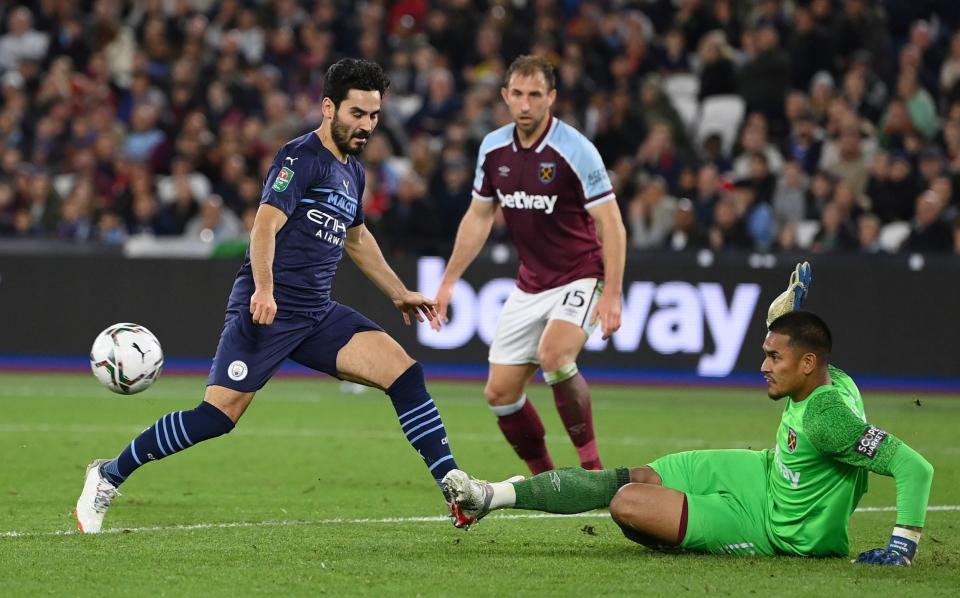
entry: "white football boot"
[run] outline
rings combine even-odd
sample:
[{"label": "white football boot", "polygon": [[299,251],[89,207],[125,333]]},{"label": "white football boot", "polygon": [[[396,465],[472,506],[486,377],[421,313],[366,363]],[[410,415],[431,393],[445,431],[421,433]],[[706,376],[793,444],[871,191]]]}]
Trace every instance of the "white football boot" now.
[{"label": "white football boot", "polygon": [[101,474],[100,467],[111,460],[107,459],[96,459],[87,466],[83,490],[77,502],[74,514],[77,520],[77,527],[80,532],[90,534],[100,532],[105,514],[113,499],[120,494],[115,486]]},{"label": "white football boot", "polygon": [[[448,472],[440,482],[444,493],[451,502],[451,517],[455,527],[467,529],[490,512],[495,490],[492,484],[482,480],[473,479],[465,472],[455,469]],[[504,482],[517,482],[523,480],[524,476],[513,476]]]}]

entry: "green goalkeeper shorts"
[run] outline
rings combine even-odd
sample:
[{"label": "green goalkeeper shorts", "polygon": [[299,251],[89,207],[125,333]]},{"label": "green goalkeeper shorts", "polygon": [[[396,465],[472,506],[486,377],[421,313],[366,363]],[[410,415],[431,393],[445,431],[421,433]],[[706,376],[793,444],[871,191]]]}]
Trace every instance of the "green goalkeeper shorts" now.
[{"label": "green goalkeeper shorts", "polygon": [[766,532],[766,492],[767,476],[764,453],[760,451],[738,450],[701,450],[670,454],[653,461],[650,465],[661,477],[663,486],[683,492],[687,495],[688,513],[687,531],[681,546],[685,550],[718,554],[757,555],[771,555],[775,554]]}]

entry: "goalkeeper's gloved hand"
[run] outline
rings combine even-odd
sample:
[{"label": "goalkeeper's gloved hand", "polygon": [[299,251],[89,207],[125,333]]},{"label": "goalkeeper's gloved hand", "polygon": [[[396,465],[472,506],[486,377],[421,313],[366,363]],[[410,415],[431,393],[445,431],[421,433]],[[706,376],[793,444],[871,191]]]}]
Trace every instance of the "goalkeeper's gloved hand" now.
[{"label": "goalkeeper's gloved hand", "polygon": [[855,561],[856,563],[885,565],[906,566],[910,565],[915,557],[920,535],[919,531],[896,527],[887,548],[877,548],[861,553]]},{"label": "goalkeeper's gloved hand", "polygon": [[801,309],[812,280],[812,268],[808,262],[797,263],[794,271],[790,277],[787,289],[776,298],[769,306],[766,323],[768,327],[774,320],[787,313]]}]

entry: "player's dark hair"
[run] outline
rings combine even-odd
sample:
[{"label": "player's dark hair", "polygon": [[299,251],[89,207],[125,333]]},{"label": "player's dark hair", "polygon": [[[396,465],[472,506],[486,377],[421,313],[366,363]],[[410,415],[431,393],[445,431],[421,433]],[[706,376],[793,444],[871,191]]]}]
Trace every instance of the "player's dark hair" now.
[{"label": "player's dark hair", "polygon": [[382,69],[379,64],[366,60],[351,58],[343,58],[330,66],[325,75],[323,97],[330,97],[336,109],[346,97],[351,89],[366,91],[378,91],[382,97],[390,84],[389,79]]},{"label": "player's dark hair", "polygon": [[512,62],[505,75],[503,86],[504,88],[508,87],[512,76],[515,74],[523,76],[535,76],[538,72],[542,73],[546,82],[548,91],[553,90],[556,85],[556,80],[555,69],[552,63],[547,59],[541,56],[529,55],[521,55]]},{"label": "player's dark hair", "polygon": [[832,335],[827,325],[819,316],[807,311],[793,311],[780,316],[770,324],[769,331],[789,336],[791,346],[799,346],[802,350],[815,353],[825,363],[832,350]]}]

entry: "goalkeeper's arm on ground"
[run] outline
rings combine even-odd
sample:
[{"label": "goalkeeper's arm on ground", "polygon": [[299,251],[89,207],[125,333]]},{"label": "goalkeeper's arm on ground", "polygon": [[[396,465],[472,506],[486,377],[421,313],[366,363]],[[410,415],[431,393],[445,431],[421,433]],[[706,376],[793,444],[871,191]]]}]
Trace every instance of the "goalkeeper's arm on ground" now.
[{"label": "goalkeeper's arm on ground", "polygon": [[[890,557],[887,553],[892,550],[899,552],[906,560],[906,564],[912,561],[925,520],[934,468],[926,459],[897,437],[862,420],[848,407],[840,395],[821,396],[805,411],[804,428],[812,443],[821,453],[833,456],[837,461],[867,469],[877,474],[894,477],[897,497],[897,517],[893,537],[887,548],[869,552],[879,559]],[[860,562],[888,562],[881,560],[864,560]]]}]

